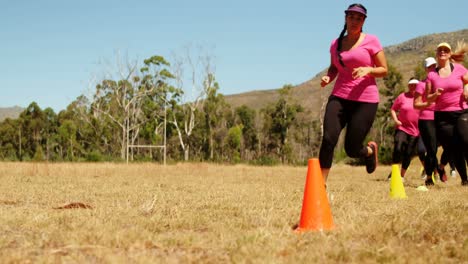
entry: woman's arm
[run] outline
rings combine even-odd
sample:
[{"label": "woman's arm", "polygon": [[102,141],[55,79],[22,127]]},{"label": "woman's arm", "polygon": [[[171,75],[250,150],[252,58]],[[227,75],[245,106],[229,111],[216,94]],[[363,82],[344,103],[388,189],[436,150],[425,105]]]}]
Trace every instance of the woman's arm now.
[{"label": "woman's arm", "polygon": [[468,103],[468,83],[464,85],[464,89],[463,94],[466,102]]},{"label": "woman's arm", "polygon": [[463,84],[464,84],[463,95],[466,102],[468,103],[468,71],[467,74],[466,72],[462,78]]},{"label": "woman's arm", "polygon": [[[331,62],[326,75],[321,78],[321,87],[325,87],[327,85],[335,79],[338,73],[338,71],[335,65]],[[329,60],[332,61],[332,59]]]},{"label": "woman's arm", "polygon": [[444,89],[442,88],[437,88],[434,93],[430,93],[432,90],[432,84],[430,81],[426,83],[426,98],[427,102],[431,103],[436,101],[437,97],[441,95]]},{"label": "woman's arm", "polygon": [[419,93],[415,93],[415,99],[414,97],[413,107],[416,109],[422,110],[429,106],[431,103],[426,101],[425,103],[422,99],[423,97]]},{"label": "woman's arm", "polygon": [[369,75],[376,78],[384,77],[386,76],[388,71],[386,58],[383,50],[373,56],[374,61],[375,63],[375,67],[359,67],[354,69],[352,74],[355,79],[363,77]]},{"label": "woman's arm", "polygon": [[402,125],[401,120],[400,122],[397,116],[397,114],[395,110],[391,109],[391,116],[393,120],[397,126],[401,126]]}]

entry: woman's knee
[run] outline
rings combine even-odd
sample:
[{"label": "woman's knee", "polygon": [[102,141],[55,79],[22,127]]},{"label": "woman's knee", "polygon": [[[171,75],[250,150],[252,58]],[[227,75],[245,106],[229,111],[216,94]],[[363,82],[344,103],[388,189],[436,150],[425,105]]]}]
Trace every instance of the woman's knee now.
[{"label": "woman's knee", "polygon": [[335,136],[334,133],[324,133],[322,140],[322,146],[326,146],[326,148],[330,148],[334,149],[338,141],[339,136]]}]

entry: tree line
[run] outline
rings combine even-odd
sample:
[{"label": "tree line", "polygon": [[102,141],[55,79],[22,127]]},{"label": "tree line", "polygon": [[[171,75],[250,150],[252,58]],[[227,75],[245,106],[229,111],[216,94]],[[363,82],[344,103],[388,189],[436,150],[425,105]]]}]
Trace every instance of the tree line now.
[{"label": "tree line", "polygon": [[[227,163],[248,163],[268,165],[279,164],[305,164],[310,157],[317,157],[322,134],[321,118],[312,119],[312,115],[292,98],[293,86],[288,84],[278,90],[279,96],[276,101],[257,111],[245,105],[233,109],[219,92],[219,84],[216,80],[210,57],[175,59],[171,64],[163,56],[152,56],[141,63],[127,63],[119,67],[114,77],[104,78],[95,86],[91,96],[80,95],[63,110],[56,114],[52,108],[43,109],[34,101],[15,119],[8,118],[0,123],[0,159],[6,161],[123,161],[127,159],[133,161],[152,161],[161,162],[167,158],[168,162],[191,161],[203,161]],[[396,68],[389,64],[389,73],[380,92],[382,99],[370,136],[379,143],[380,160],[390,162],[394,129],[390,116],[390,107],[397,95],[406,89],[406,82]],[[417,78],[424,78],[424,69],[419,65],[414,71]],[[343,153],[343,146],[338,146],[335,154],[339,160]],[[193,92],[188,96],[188,89]]]}]

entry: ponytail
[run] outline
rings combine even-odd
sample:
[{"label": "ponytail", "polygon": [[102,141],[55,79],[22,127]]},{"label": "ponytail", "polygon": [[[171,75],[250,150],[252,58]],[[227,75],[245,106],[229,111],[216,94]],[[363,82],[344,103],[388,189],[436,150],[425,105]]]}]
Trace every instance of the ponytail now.
[{"label": "ponytail", "polygon": [[347,28],[347,24],[345,23],[343,28],[341,32],[337,41],[337,49],[336,49],[338,56],[339,61],[341,65],[341,66],[345,67],[344,63],[343,63],[341,55],[342,41]]},{"label": "ponytail", "polygon": [[452,51],[451,57],[451,61],[458,63],[462,63],[464,61],[464,57],[467,52],[468,54],[468,45],[463,41],[458,41],[457,46],[457,47],[453,53]]}]

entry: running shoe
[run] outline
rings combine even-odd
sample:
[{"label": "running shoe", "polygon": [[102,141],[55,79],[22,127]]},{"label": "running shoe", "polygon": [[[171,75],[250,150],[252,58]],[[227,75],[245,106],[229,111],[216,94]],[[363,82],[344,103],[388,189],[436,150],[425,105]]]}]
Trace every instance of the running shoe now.
[{"label": "running shoe", "polygon": [[428,186],[433,186],[434,184],[434,180],[433,182],[432,176],[431,178],[427,178],[425,181],[425,185]]},{"label": "running shoe", "polygon": [[373,141],[371,141],[366,145],[372,149],[372,154],[369,156],[365,158],[365,162],[367,173],[371,174],[372,173],[374,172],[378,164],[378,148],[377,144]]},{"label": "running shoe", "polygon": [[445,170],[446,169],[437,168],[437,169],[439,176],[439,177],[442,182],[446,182],[447,180],[447,176]]},{"label": "running shoe", "polygon": [[450,174],[451,177],[456,177],[456,171],[453,169],[451,169]]}]

